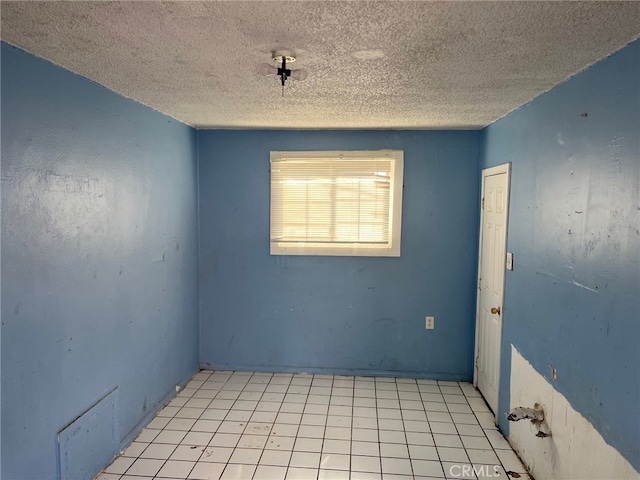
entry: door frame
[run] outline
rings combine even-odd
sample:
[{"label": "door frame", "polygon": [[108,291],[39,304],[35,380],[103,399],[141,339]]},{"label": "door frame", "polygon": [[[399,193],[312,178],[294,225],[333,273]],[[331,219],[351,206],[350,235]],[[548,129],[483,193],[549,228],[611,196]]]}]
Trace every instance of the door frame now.
[{"label": "door frame", "polygon": [[[495,175],[502,174],[506,174],[506,222],[504,231],[505,241],[504,240],[505,250],[504,267],[506,271],[506,258],[508,235],[509,211],[511,184],[511,161],[503,164],[481,170],[481,202],[479,230],[478,263],[477,269],[475,331],[474,350],[473,365],[474,363],[473,385],[478,389],[478,371],[479,349],[478,339],[480,315],[480,300],[481,288],[480,281],[481,277],[483,228],[484,212],[483,204],[485,191],[485,178]],[[500,403],[500,387],[502,348],[502,335],[504,327],[504,295],[506,280],[506,273],[503,278],[501,310],[500,337],[499,341],[498,362],[498,394],[496,412],[493,412],[497,422]]]}]

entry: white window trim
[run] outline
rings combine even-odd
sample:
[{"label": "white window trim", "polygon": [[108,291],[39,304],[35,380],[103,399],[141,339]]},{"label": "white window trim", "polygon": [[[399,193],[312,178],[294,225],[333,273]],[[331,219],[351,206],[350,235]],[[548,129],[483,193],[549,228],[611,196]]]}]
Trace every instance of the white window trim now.
[{"label": "white window trim", "polygon": [[390,194],[390,209],[389,242],[385,245],[350,244],[298,243],[270,241],[270,255],[296,255],[351,256],[400,257],[401,247],[402,206],[403,184],[404,152],[400,150],[371,150],[365,151],[360,150],[356,151],[270,151],[270,162],[291,158],[322,158],[331,157],[349,159],[353,159],[377,157],[389,157],[392,161],[392,178]]}]

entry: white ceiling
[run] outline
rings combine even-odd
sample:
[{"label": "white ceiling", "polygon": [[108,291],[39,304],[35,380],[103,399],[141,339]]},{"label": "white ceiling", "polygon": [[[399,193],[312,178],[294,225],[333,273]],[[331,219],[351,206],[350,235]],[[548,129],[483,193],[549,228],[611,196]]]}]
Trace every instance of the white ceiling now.
[{"label": "white ceiling", "polygon": [[[1,1],[1,39],[95,81],[123,95],[198,128],[368,128],[403,129],[482,128],[570,76],[640,36],[640,2],[552,2],[298,1],[63,2]],[[288,81],[284,99],[277,78],[258,75],[258,64],[271,61],[271,51],[285,48],[294,50],[298,59],[291,67],[308,69],[309,77],[304,82]]]}]

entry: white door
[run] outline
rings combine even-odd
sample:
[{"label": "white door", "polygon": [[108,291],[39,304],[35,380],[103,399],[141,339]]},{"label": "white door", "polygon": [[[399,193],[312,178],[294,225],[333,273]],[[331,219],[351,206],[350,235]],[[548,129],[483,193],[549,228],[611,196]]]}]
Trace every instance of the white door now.
[{"label": "white door", "polygon": [[510,172],[510,163],[482,170],[482,199],[478,278],[474,382],[493,411],[497,416],[500,366],[505,265],[506,267],[506,237]]}]

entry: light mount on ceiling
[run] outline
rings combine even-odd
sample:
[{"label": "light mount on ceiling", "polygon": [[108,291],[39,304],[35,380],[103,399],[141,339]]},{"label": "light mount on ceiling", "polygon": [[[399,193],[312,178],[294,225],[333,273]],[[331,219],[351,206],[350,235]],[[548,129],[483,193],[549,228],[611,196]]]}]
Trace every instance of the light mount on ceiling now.
[{"label": "light mount on ceiling", "polygon": [[266,76],[273,75],[277,75],[280,79],[282,87],[282,94],[284,97],[284,89],[286,81],[289,78],[301,81],[307,78],[308,72],[302,69],[294,70],[287,68],[287,64],[295,62],[296,58],[292,52],[286,51],[273,51],[272,63],[280,66],[277,67],[267,63],[260,64],[258,71],[261,74]]}]

